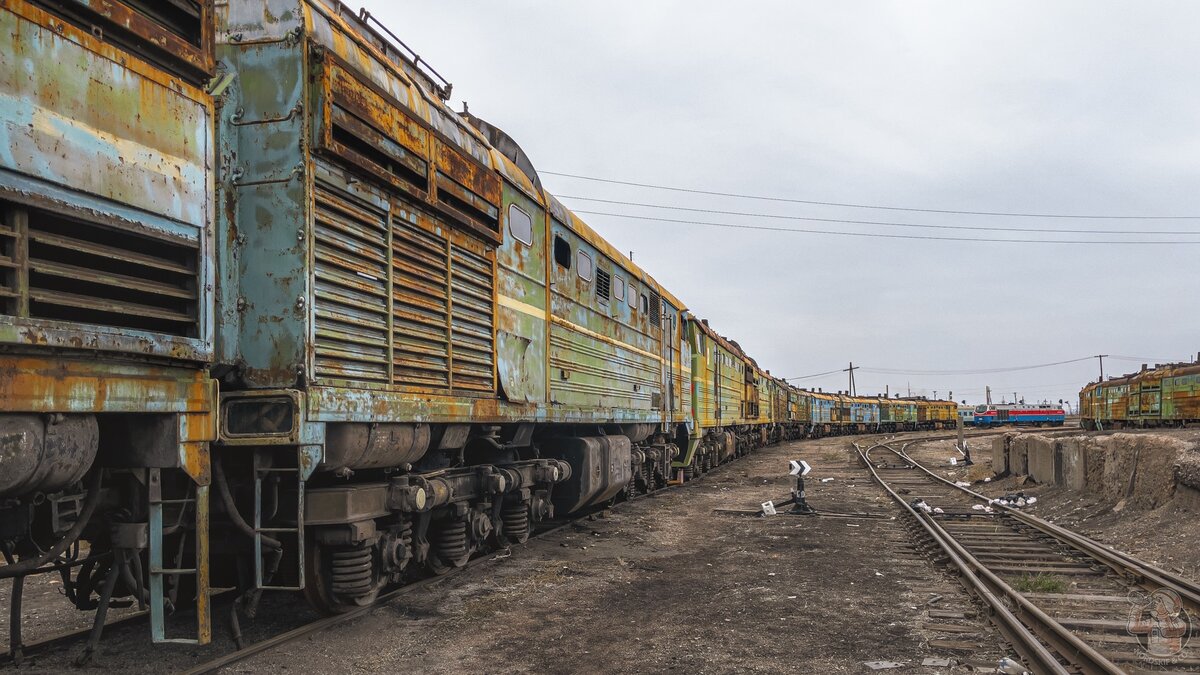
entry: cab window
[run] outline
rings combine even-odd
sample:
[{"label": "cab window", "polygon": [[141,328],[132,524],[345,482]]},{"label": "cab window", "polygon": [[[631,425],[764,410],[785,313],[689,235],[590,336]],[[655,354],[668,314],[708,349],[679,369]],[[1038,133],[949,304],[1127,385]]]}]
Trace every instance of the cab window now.
[{"label": "cab window", "polygon": [[532,244],[533,238],[533,229],[531,216],[515,204],[511,204],[509,208],[508,217],[508,222],[509,230],[514,239],[528,246]]}]

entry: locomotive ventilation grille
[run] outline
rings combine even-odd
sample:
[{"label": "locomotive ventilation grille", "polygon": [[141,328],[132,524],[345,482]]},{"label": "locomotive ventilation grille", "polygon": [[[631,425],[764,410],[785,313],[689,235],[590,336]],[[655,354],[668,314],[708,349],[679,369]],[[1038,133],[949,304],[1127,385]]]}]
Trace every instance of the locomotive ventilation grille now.
[{"label": "locomotive ventilation grille", "polygon": [[197,290],[199,244],[174,241],[126,231],[45,211],[0,203],[4,218],[0,233],[0,301],[5,315],[35,319],[45,319],[140,330],[184,337],[199,336]]},{"label": "locomotive ventilation grille", "polygon": [[452,240],[450,227],[431,227],[398,207],[391,215],[336,188],[318,183],[315,208],[316,347],[315,375],[320,379],[367,384],[391,384],[428,390],[487,393],[494,391],[493,300],[494,264],[491,257]]}]

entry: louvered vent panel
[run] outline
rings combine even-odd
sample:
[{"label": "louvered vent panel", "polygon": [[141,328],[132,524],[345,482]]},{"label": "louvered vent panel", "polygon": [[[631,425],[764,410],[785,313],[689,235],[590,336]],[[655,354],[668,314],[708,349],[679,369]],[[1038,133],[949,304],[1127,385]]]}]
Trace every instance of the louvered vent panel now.
[{"label": "louvered vent panel", "polygon": [[443,235],[432,233],[405,219],[402,213],[393,218],[393,316],[394,384],[445,389],[449,387],[448,269],[447,242]]},{"label": "louvered vent panel", "polygon": [[609,273],[602,269],[597,268],[596,273],[596,295],[600,301],[606,303],[610,301],[611,295],[611,278]]},{"label": "louvered vent panel", "polygon": [[649,301],[649,320],[652,325],[661,327],[661,317],[662,301],[660,295],[651,289]]},{"label": "louvered vent panel", "polygon": [[314,230],[315,258],[315,373],[316,377],[359,382],[388,382],[386,215],[346,195],[318,184],[317,189]]},{"label": "louvered vent panel", "polygon": [[[198,244],[173,241],[139,234],[31,208],[22,212],[27,221],[28,317],[134,329],[185,337],[195,337],[199,334],[197,296]],[[21,235],[6,228],[0,246],[4,246],[3,275],[6,293],[15,292],[14,284],[21,261],[12,260]]]},{"label": "louvered vent panel", "polygon": [[491,259],[455,245],[452,249],[453,260],[452,269],[453,310],[452,315],[453,383],[455,390],[494,391],[493,304],[493,265]]},{"label": "louvered vent panel", "polygon": [[12,217],[8,217],[9,222],[0,222],[0,314],[11,315],[17,315],[19,306],[18,296],[19,278],[21,273],[17,253],[18,233],[10,226]]}]

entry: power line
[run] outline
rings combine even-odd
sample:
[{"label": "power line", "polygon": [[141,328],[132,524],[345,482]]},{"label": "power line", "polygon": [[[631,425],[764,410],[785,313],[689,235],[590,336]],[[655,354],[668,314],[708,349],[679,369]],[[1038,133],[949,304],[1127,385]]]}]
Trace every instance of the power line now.
[{"label": "power line", "polygon": [[810,379],[847,371],[845,369],[840,369],[811,375],[784,378],[780,378],[786,381],[790,381]]},{"label": "power line", "polygon": [[1187,220],[1200,219],[1200,216],[1182,215],[1109,215],[1036,213],[977,211],[890,206],[800,199],[746,194],[677,187],[601,178],[568,173],[540,170],[539,174],[550,175],[604,183],[695,194],[702,194],[765,201],[880,210],[950,214],[1014,217],[1113,220]]},{"label": "power line", "polygon": [[878,374],[903,375],[977,375],[1015,372],[1038,369],[1087,361],[1095,358],[1093,355],[1079,358],[1055,362],[1023,366],[1007,367],[973,370],[911,370],[863,367],[863,371]]},{"label": "power line", "polygon": [[1092,245],[1175,245],[1200,244],[1200,240],[1196,241],[1151,241],[1129,240],[1077,240],[952,237],[924,235],[909,235],[877,233],[851,232],[802,228],[791,228],[711,222],[643,216],[586,210],[574,210],[578,214],[598,215],[639,220],[737,229],[816,234],[873,238],[991,243],[1057,244]]},{"label": "power line", "polygon": [[1200,235],[1200,231],[1194,230],[1162,231],[1033,228],[980,226],[920,224],[915,223],[825,218],[735,211],[676,206],[576,196],[557,195],[559,199],[576,200],[630,206],[698,213],[730,215],[773,219],[895,227],[954,230],[1068,234],[1146,235]]}]

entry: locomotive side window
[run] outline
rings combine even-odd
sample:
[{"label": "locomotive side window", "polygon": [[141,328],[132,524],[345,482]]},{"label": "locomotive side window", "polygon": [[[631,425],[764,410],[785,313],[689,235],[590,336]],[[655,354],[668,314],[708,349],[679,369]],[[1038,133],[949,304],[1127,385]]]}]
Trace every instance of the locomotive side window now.
[{"label": "locomotive side window", "polygon": [[614,277],[613,290],[613,296],[618,302],[622,302],[626,301],[626,297],[625,282],[621,276]]},{"label": "locomotive side window", "polygon": [[571,248],[570,244],[560,235],[555,235],[554,242],[554,259],[557,264],[567,269],[571,268],[572,261]]},{"label": "locomotive side window", "polygon": [[533,238],[533,229],[531,216],[515,204],[511,204],[509,208],[508,217],[508,222],[509,230],[514,239],[528,246],[532,244]]},{"label": "locomotive side window", "polygon": [[592,259],[585,251],[579,251],[577,255],[577,273],[580,278],[588,282],[592,281],[594,274],[594,264]]},{"label": "locomotive side window", "polygon": [[640,298],[641,300],[641,312],[649,312],[649,300],[646,294],[641,294]]},{"label": "locomotive side window", "polygon": [[628,299],[627,301],[631,308],[636,311],[637,307],[637,298],[638,294],[636,289],[631,282],[628,287]]}]

